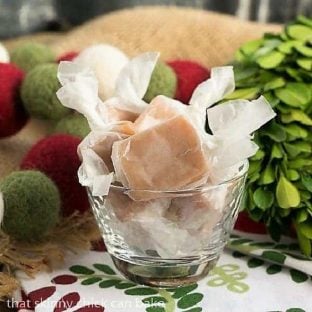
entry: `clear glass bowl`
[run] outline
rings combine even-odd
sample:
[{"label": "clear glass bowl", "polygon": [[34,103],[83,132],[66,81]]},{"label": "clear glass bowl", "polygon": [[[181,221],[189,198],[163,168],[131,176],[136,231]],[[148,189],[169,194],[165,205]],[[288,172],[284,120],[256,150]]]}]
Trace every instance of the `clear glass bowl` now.
[{"label": "clear glass bowl", "polygon": [[90,189],[88,192],[93,211],[102,234],[108,251],[120,272],[132,281],[143,284],[160,287],[173,287],[193,283],[207,275],[214,266],[227,241],[236,219],[241,203],[248,166],[247,162],[241,167],[237,176],[229,181],[213,186],[203,186],[199,188],[181,191],[145,191],[131,190],[118,186],[111,186],[108,196],[92,196]]}]

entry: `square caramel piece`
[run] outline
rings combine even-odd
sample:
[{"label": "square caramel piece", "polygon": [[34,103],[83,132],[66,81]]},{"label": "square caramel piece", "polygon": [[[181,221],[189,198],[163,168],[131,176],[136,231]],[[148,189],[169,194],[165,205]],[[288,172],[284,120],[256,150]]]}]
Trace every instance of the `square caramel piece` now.
[{"label": "square caramel piece", "polygon": [[134,122],[134,126],[137,132],[140,132],[145,130],[156,125],[174,117],[180,114],[173,105],[177,105],[180,106],[181,104],[172,99],[169,99],[163,96],[156,96],[151,102],[145,110]]},{"label": "square caramel piece", "polygon": [[174,117],[123,140],[114,143],[113,148],[112,157],[115,170],[124,185],[134,190],[178,190],[205,178],[208,174],[209,167],[198,134],[190,122],[183,115],[179,115]]},{"label": "square caramel piece", "polygon": [[92,147],[93,151],[102,159],[110,172],[112,172],[114,168],[113,169],[113,164],[111,159],[112,149],[113,143],[116,141],[121,140],[135,133],[133,123],[128,121],[126,121],[119,124],[118,124],[108,132],[93,146]]}]

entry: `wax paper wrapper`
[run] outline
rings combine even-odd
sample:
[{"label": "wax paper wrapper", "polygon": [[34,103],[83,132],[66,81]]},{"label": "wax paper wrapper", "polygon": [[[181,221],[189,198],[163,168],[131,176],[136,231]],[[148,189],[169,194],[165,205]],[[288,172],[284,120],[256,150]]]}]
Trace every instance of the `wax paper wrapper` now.
[{"label": "wax paper wrapper", "polygon": [[[121,72],[116,85],[115,96],[103,102],[99,99],[97,81],[92,71],[70,62],[60,63],[58,78],[63,86],[56,94],[65,106],[75,109],[86,116],[92,131],[79,146],[79,153],[83,163],[78,172],[80,183],[90,189],[92,201],[99,197],[103,198],[104,204],[96,215],[106,223],[103,230],[104,236],[107,227],[122,240],[121,244],[145,256],[150,251],[163,258],[173,258],[200,254],[208,245],[216,242],[224,231],[224,227],[231,228],[233,219],[233,197],[235,185],[229,184],[219,185],[235,177],[246,163],[247,158],[255,154],[258,147],[252,140],[252,133],[276,115],[263,97],[253,101],[239,100],[212,106],[234,90],[234,75],[232,66],[213,68],[211,72],[211,78],[199,85],[194,92],[188,106],[177,101],[161,95],[157,97],[148,105],[142,100],[158,57],[158,53],[147,53],[133,59]],[[166,192],[197,189],[204,186],[219,186],[212,191],[197,193],[187,197]],[[116,117],[116,112],[130,112],[136,115],[135,119],[121,120]],[[111,188],[112,183],[120,186],[122,191]],[[211,134],[206,132],[206,118]]]},{"label": "wax paper wrapper", "polygon": [[91,69],[75,62],[60,62],[58,70],[58,78],[62,86],[57,92],[57,96],[63,105],[77,111],[85,116],[89,124],[92,131],[82,142],[79,146],[78,151],[82,160],[82,164],[79,169],[78,174],[79,180],[82,185],[91,188],[93,195],[102,195],[107,194],[110,185],[114,180],[114,174],[109,166],[92,148],[98,142],[103,141],[103,137],[109,137],[119,140],[124,138],[130,134],[119,129],[130,125],[123,120],[130,120],[134,119],[146,108],[147,104],[142,99],[147,89],[150,78],[159,56],[159,53],[148,52],[141,55],[131,60],[122,70],[116,84],[115,93],[113,97],[104,102],[99,97],[98,82],[94,73]]}]

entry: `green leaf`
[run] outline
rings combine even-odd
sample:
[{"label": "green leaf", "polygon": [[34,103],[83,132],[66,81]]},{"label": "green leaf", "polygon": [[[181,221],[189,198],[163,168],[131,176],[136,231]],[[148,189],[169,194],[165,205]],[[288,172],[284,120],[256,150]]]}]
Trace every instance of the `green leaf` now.
[{"label": "green leaf", "polygon": [[297,212],[296,217],[296,222],[299,223],[303,222],[307,220],[309,215],[308,216],[308,212],[304,209],[301,209]]},{"label": "green leaf", "polygon": [[312,69],[312,59],[310,58],[298,58],[296,61],[299,66],[304,69],[308,71],[311,71]]},{"label": "green leaf", "polygon": [[110,275],[116,275],[116,274],[113,269],[109,266],[105,264],[94,264],[93,266],[98,270],[105,273],[105,274]]},{"label": "green leaf", "polygon": [[306,312],[306,311],[300,308],[289,308],[291,309],[287,309],[286,312]]},{"label": "green leaf", "polygon": [[[300,248],[302,250],[303,254],[307,256],[311,256],[311,252],[312,250],[311,246],[311,242],[307,237],[303,236],[299,230],[297,228],[297,236]],[[297,224],[296,229],[298,226]]]},{"label": "green leaf", "polygon": [[196,307],[198,308],[193,308],[186,311],[182,311],[185,312],[202,312],[202,308],[200,307]]},{"label": "green leaf", "polygon": [[246,99],[250,100],[256,98],[260,90],[260,88],[256,87],[252,87],[254,88],[249,88],[237,89],[233,92],[225,97],[224,99],[228,100],[241,99]]},{"label": "green leaf", "polygon": [[312,37],[312,29],[306,26],[296,24],[298,25],[289,25],[286,29],[287,34],[292,38],[295,39],[306,41],[310,40]]},{"label": "green leaf", "polygon": [[293,158],[297,156],[302,152],[296,148],[296,147],[289,143],[286,143],[286,141],[283,145],[285,149],[287,151],[288,157],[289,155],[292,159]]},{"label": "green leaf", "polygon": [[86,279],[81,282],[82,285],[92,285],[102,280],[102,278],[98,277],[93,277]]},{"label": "green leaf", "polygon": [[312,57],[312,48],[306,47],[308,46],[300,45],[298,46],[296,46],[295,49],[301,54],[307,57]]},{"label": "green leaf", "polygon": [[178,308],[182,309],[186,309],[192,307],[197,304],[203,299],[203,295],[200,293],[190,293],[192,294],[188,294],[180,299],[177,304]]},{"label": "green leaf", "polygon": [[300,174],[298,173],[299,172],[293,169],[289,169],[289,171],[288,169],[286,173],[287,179],[289,179],[291,181],[298,181],[296,180],[300,179]]},{"label": "green leaf", "polygon": [[300,223],[297,225],[297,229],[302,235],[311,240],[312,240],[312,221],[307,221]]},{"label": "green leaf", "polygon": [[278,46],[278,50],[283,53],[286,54],[291,54],[293,51],[294,47],[298,46],[302,46],[303,45],[302,41],[293,40],[289,40],[287,41],[282,43]]},{"label": "green leaf", "polygon": [[273,240],[278,241],[279,241],[281,236],[282,230],[279,220],[276,218],[273,219],[272,218],[267,226],[267,228]]},{"label": "green leaf", "polygon": [[264,158],[265,154],[265,152],[263,150],[259,149],[254,156],[253,156],[249,159],[253,161],[262,160]]},{"label": "green leaf", "polygon": [[312,176],[307,174],[303,174],[301,178],[302,183],[306,189],[310,192],[312,192]]},{"label": "green leaf", "polygon": [[252,175],[260,171],[261,167],[261,161],[250,161],[249,166],[248,174],[251,175]]},{"label": "green leaf", "polygon": [[250,41],[249,41],[243,44],[240,49],[245,55],[250,55],[257,51],[262,44],[263,43],[263,39],[261,38],[262,39],[258,39]]},{"label": "green leaf", "polygon": [[301,169],[303,167],[307,167],[312,165],[312,160],[310,159],[300,158],[295,159],[290,161],[288,161],[288,167],[291,169]]},{"label": "green leaf", "polygon": [[290,273],[292,280],[296,282],[297,283],[301,283],[307,281],[309,277],[306,273],[293,269],[290,269]]},{"label": "green leaf", "polygon": [[153,307],[148,307],[146,308],[146,312],[166,312],[166,311],[164,307],[156,306],[151,306]]},{"label": "green leaf", "polygon": [[94,271],[84,266],[78,265],[74,265],[69,268],[71,272],[78,274],[85,275],[91,275],[95,273]]},{"label": "green leaf", "polygon": [[150,296],[152,297],[145,298],[141,301],[145,304],[154,305],[157,303],[166,303],[167,301],[164,297],[158,296]]},{"label": "green leaf", "polygon": [[279,252],[275,251],[263,251],[262,256],[262,257],[266,259],[277,263],[284,264],[286,257],[285,255]]},{"label": "green leaf", "polygon": [[265,210],[271,207],[274,201],[274,194],[270,191],[264,190],[264,189],[259,187],[254,193],[253,198],[254,201],[257,206],[258,207],[263,210]]},{"label": "green leaf", "polygon": [[114,286],[118,284],[119,282],[120,284],[120,280],[118,279],[113,279],[109,280],[106,280],[101,282],[99,285],[100,288],[109,288]]},{"label": "green leaf", "polygon": [[297,22],[298,22],[307,26],[312,27],[312,19],[302,15],[298,15],[300,16],[297,16]]},{"label": "green leaf", "polygon": [[275,79],[268,82],[264,85],[264,91],[267,91],[275,89],[282,87],[286,84],[286,81],[281,77],[277,77],[279,78],[275,78]]},{"label": "green leaf", "polygon": [[280,63],[284,60],[285,56],[284,54],[278,51],[272,51],[260,57],[259,57],[256,62],[261,67],[265,69],[269,69],[277,67]]},{"label": "green leaf", "polygon": [[299,192],[295,186],[288,180],[283,176],[281,176],[278,182],[276,190],[276,195],[277,201],[280,207],[283,208],[288,208],[297,207],[300,203],[300,196]]},{"label": "green leaf", "polygon": [[253,60],[257,60],[260,57],[268,54],[278,47],[281,43],[282,41],[278,39],[274,38],[273,39],[269,39],[265,40],[262,47],[261,47],[256,51],[255,52],[252,57]]},{"label": "green leaf", "polygon": [[247,264],[249,268],[255,268],[263,265],[264,263],[264,261],[260,259],[256,258],[252,258],[248,260]]},{"label": "green leaf", "polygon": [[126,289],[137,286],[138,285],[130,282],[122,282],[118,284],[114,287],[117,289]]},{"label": "green leaf", "polygon": [[275,90],[275,94],[281,101],[290,106],[295,107],[303,107],[307,105],[311,100],[311,92],[309,86],[303,83],[295,82],[288,82],[285,87],[281,88]]},{"label": "green leaf", "polygon": [[270,104],[272,108],[276,107],[280,102],[279,100],[272,92],[268,91],[266,92],[264,92],[263,95]]},{"label": "green leaf", "polygon": [[289,112],[289,114],[282,114],[281,119],[283,123],[288,123],[296,121],[300,123],[305,125],[312,126],[312,119],[306,114],[301,110],[291,109]]},{"label": "green leaf", "polygon": [[304,128],[298,125],[294,124],[290,124],[286,126],[284,126],[284,131],[285,129],[286,133],[298,139],[307,138],[308,134],[308,131]]},{"label": "green leaf", "polygon": [[158,291],[156,289],[145,287],[139,287],[135,288],[127,289],[125,292],[125,294],[130,295],[135,295],[142,296],[153,295],[158,294]]},{"label": "green leaf", "polygon": [[245,80],[252,77],[253,76],[258,72],[258,70],[257,66],[253,65],[254,66],[248,66],[237,64],[239,65],[234,65],[234,72],[235,82],[238,82],[242,80]]},{"label": "green leaf", "polygon": [[173,298],[177,299],[182,297],[194,290],[199,286],[197,284],[193,284],[191,285],[190,285],[182,287],[177,288],[177,289],[172,296]]},{"label": "green leaf", "polygon": [[281,148],[278,144],[274,144],[272,147],[271,153],[271,157],[269,157],[273,160],[274,159],[282,159],[283,157],[283,152]]},{"label": "green leaf", "polygon": [[249,211],[249,212],[251,219],[257,222],[259,222],[262,218],[264,214],[264,211],[262,209],[256,208]]},{"label": "green leaf", "polygon": [[278,142],[282,142],[286,140],[286,133],[283,127],[278,124],[274,121],[270,121],[266,126],[262,128],[261,134],[270,137],[273,141]]},{"label": "green leaf", "polygon": [[290,215],[291,211],[291,209],[287,209],[283,208],[284,209],[278,209],[278,211],[279,215],[283,218],[285,218]]},{"label": "green leaf", "polygon": [[272,264],[271,266],[270,264],[266,270],[267,274],[273,275],[274,274],[278,273],[282,271],[282,266],[276,264]]},{"label": "green leaf", "polygon": [[259,185],[267,185],[273,183],[275,180],[275,172],[273,167],[271,163],[270,162],[261,174],[259,182]]},{"label": "green leaf", "polygon": [[299,82],[302,82],[303,80],[298,69],[290,68],[286,68],[286,71],[288,75],[294,79]]}]

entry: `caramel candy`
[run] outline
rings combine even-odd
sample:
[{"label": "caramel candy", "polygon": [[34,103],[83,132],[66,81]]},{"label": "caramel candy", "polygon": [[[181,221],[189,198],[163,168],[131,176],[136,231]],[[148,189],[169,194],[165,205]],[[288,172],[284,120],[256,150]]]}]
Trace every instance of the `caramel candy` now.
[{"label": "caramel candy", "polygon": [[213,229],[221,219],[224,207],[224,202],[226,194],[226,189],[222,190],[216,190],[217,194],[206,193],[185,197],[178,197],[173,199],[170,206],[165,215],[166,218],[176,223],[180,228],[188,230],[190,234],[196,235],[201,234],[207,237],[212,233]]},{"label": "caramel candy", "polygon": [[182,189],[202,179],[207,175],[209,167],[199,137],[191,123],[183,115],[178,115],[143,131],[135,134],[124,140],[118,141],[113,144],[112,158],[116,174],[123,185],[135,190],[177,190]]},{"label": "caramel candy", "polygon": [[119,124],[118,124],[111,129],[109,133],[108,131],[105,136],[100,139],[92,148],[97,155],[100,156],[109,170],[111,173],[114,169],[111,157],[112,151],[112,147],[114,143],[115,142],[126,138],[134,134],[134,128],[133,123],[129,122],[123,122]]},{"label": "caramel candy", "polygon": [[[134,123],[135,128],[137,132],[140,132],[147,129],[176,116],[179,114],[175,108],[170,105],[171,101],[175,102],[174,100],[166,98],[162,96],[156,96],[151,102],[148,106],[146,110],[138,117]],[[182,105],[179,102],[178,105]]]},{"label": "caramel candy", "polygon": [[105,200],[114,213],[118,220],[122,222],[131,221],[135,221],[137,216],[139,219],[139,214],[147,210],[148,212],[151,208],[157,214],[165,210],[169,207],[170,203],[170,199],[159,199],[144,201],[136,201],[131,199],[128,195],[123,192],[122,188],[120,189],[112,187],[109,192]]},{"label": "caramel candy", "polygon": [[108,110],[108,116],[110,121],[129,121],[133,122],[137,119],[138,115],[138,114],[128,111],[112,107],[109,107]]}]

